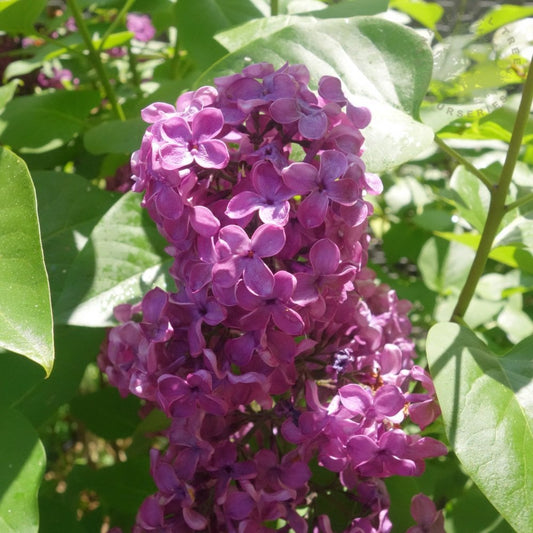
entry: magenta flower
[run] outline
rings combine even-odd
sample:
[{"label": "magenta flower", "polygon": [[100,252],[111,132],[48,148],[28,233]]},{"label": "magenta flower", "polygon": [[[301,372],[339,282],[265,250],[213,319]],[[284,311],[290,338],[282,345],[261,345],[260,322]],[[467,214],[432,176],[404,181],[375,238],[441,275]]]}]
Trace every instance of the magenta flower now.
[{"label": "magenta flower", "polygon": [[224,122],[223,116],[220,110],[206,107],[193,116],[191,125],[182,117],[175,115],[161,122],[156,123],[154,133],[159,138],[160,146],[159,152],[162,167],[167,170],[175,170],[186,167],[194,162],[203,168],[209,168],[220,169],[225,167],[229,160],[228,148],[224,142],[216,138],[222,129]]},{"label": "magenta flower", "polygon": [[432,500],[425,495],[420,493],[414,496],[411,501],[410,511],[412,516],[418,525],[409,528],[406,533],[445,533],[444,524],[444,517],[442,511],[437,511],[435,504]]},{"label": "magenta flower", "polygon": [[320,225],[325,220],[330,200],[345,205],[352,205],[358,200],[358,192],[356,183],[350,179],[341,179],[348,167],[346,158],[342,153],[332,150],[328,150],[323,152],[320,158],[320,165],[319,169],[308,163],[293,163],[282,171],[282,177],[287,186],[297,193],[303,195],[310,192],[303,200],[298,209],[297,215],[300,222],[305,228],[314,228]]},{"label": "magenta flower", "polygon": [[191,416],[200,408],[209,413],[219,415],[223,415],[227,411],[227,407],[224,401],[216,397],[212,393],[212,377],[210,373],[205,370],[200,370],[191,374],[184,379],[174,375],[166,374],[161,376],[158,381],[158,398],[160,404],[167,415],[172,417]]},{"label": "magenta flower", "polygon": [[146,42],[150,41],[155,35],[155,29],[152,24],[150,16],[145,14],[141,14],[129,13],[126,18],[126,28],[134,34],[134,38],[139,41]]},{"label": "magenta flower", "polygon": [[252,166],[251,175],[251,180],[255,190],[245,191],[239,193],[232,198],[227,206],[226,213],[229,217],[239,219],[256,211],[260,212],[258,217],[266,224],[276,224],[282,226],[286,225],[289,218],[290,206],[288,201],[295,193],[284,184],[279,173],[271,163],[265,160],[261,160]]},{"label": "magenta flower", "polygon": [[242,275],[245,285],[249,290],[258,295],[267,294],[272,290],[274,283],[274,276],[261,258],[273,256],[281,250],[285,242],[285,234],[283,228],[270,224],[264,224],[255,231],[251,239],[241,227],[234,225],[227,225],[219,231],[219,240],[225,242],[232,255],[226,260],[217,264],[213,268],[213,283],[225,288],[234,286]]},{"label": "magenta flower", "polygon": [[302,306],[313,304],[315,316],[323,316],[326,307],[325,296],[328,291],[332,291],[337,299],[345,286],[354,276],[356,271],[352,265],[340,266],[340,252],[337,246],[330,240],[325,238],[314,243],[309,253],[309,260],[313,273],[306,272],[296,273],[297,285],[293,297],[294,302]]},{"label": "magenta flower", "polygon": [[241,320],[243,327],[248,330],[265,329],[271,318],[279,329],[290,335],[300,335],[304,329],[304,323],[299,314],[289,306],[291,297],[294,291],[296,280],[292,274],[284,271],[274,273],[274,282],[269,292],[261,296],[254,294],[248,290],[245,283],[238,283],[236,290],[237,303],[244,309],[250,311]]}]

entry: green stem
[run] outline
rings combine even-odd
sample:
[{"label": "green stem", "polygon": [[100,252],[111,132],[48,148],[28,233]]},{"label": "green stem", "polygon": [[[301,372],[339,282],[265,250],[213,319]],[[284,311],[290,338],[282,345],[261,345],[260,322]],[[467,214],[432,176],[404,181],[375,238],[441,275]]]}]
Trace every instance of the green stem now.
[{"label": "green stem", "polygon": [[179,75],[180,61],[180,50],[179,37],[180,36],[176,35],[174,44],[173,49],[173,54],[171,62],[171,71],[173,79],[178,79]]},{"label": "green stem", "polygon": [[113,21],[109,26],[103,36],[102,36],[100,44],[98,48],[98,52],[100,52],[104,49],[106,41],[112,33],[116,27],[122,20],[133,4],[135,0],[127,0],[125,4],[117,15]]},{"label": "green stem", "polygon": [[526,195],[509,204],[505,206],[505,212],[509,212],[528,203],[533,201],[533,193],[530,193]]},{"label": "green stem", "polygon": [[520,104],[518,109],[508,150],[498,183],[491,187],[491,198],[486,222],[482,232],[481,239],[468,276],[460,295],[452,315],[452,321],[461,322],[473,297],[478,282],[484,271],[492,245],[500,224],[507,210],[505,202],[512,178],[515,166],[518,159],[524,133],[530,113],[533,96],[533,68],[530,66],[524,86]]},{"label": "green stem", "polygon": [[278,0],[271,0],[271,16],[275,16],[279,14],[279,5]]},{"label": "green stem", "polygon": [[446,144],[442,139],[435,135],[434,142],[446,153],[465,167],[465,169],[478,178],[485,186],[489,191],[492,189],[492,184],[485,174],[471,163],[458,152]]},{"label": "green stem", "polygon": [[71,10],[78,29],[85,43],[89,55],[89,59],[95,69],[102,84],[107,98],[117,118],[123,121],[125,120],[125,115],[113,89],[102,62],[100,54],[96,51],[79,7],[76,0],[66,0],[68,6]]}]

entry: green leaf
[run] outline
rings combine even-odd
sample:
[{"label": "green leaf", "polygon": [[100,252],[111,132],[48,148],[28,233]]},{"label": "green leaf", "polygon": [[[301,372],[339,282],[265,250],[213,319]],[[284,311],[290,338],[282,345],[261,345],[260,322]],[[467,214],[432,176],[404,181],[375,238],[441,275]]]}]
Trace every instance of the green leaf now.
[{"label": "green leaf", "polygon": [[103,122],[87,131],[84,136],[84,145],[87,150],[93,154],[122,153],[131,153],[139,148],[143,135],[148,125],[140,119],[130,119],[125,121],[115,120],[111,120]]},{"label": "green leaf", "polygon": [[2,191],[0,198],[0,269],[2,273],[0,277],[0,346],[30,358],[44,368],[47,375],[51,372],[54,357],[52,316],[50,298],[50,292],[41,243],[34,186],[24,161],[8,150],[0,146],[0,187]]},{"label": "green leaf", "polygon": [[[180,38],[180,46],[188,51],[189,56],[196,62],[199,68],[206,68],[224,55],[225,49],[212,38],[215,34],[223,30],[243,23],[254,18],[259,18],[264,15],[248,0],[196,0],[192,2],[178,2],[176,6],[177,28]],[[197,24],[192,24],[191,21],[202,21]]]},{"label": "green leaf", "polygon": [[533,453],[533,362],[531,355],[533,348],[533,337],[528,338],[516,346],[503,357],[497,357],[468,329],[452,323],[439,323],[430,330],[427,341],[427,354],[450,443],[466,471],[489,500],[516,531],[533,531]]},{"label": "green leaf", "polygon": [[386,11],[388,6],[388,0],[345,0],[345,1],[329,5],[327,8],[319,11],[315,11],[308,13],[318,18],[341,18],[357,16],[366,16],[375,15]]},{"label": "green leaf", "polygon": [[479,36],[486,35],[505,25],[520,19],[533,15],[533,7],[527,6],[503,5],[498,5],[489,11],[470,28]]},{"label": "green leaf", "polygon": [[451,191],[457,194],[451,198],[458,211],[460,216],[465,219],[468,223],[480,232],[482,231],[486,220],[490,199],[490,194],[486,187],[481,183],[479,179],[469,172],[462,166],[458,166],[453,173],[450,182]]},{"label": "green leaf", "polygon": [[3,85],[0,89],[0,111],[2,111],[7,103],[12,99],[18,86],[21,83],[20,80],[13,80],[8,83]]},{"label": "green leaf", "polygon": [[54,306],[63,290],[66,278],[72,263],[86,243],[93,228],[110,207],[116,202],[118,195],[95,188],[85,179],[77,175],[48,171],[34,172],[33,177],[37,194],[39,215],[45,259],[50,281],[52,301]]},{"label": "green leaf", "polygon": [[140,207],[140,196],[135,193],[125,193],[111,208],[95,226],[87,242],[73,263],[65,279],[64,289],[55,306],[56,322],[74,325],[97,327],[103,327],[115,324],[113,309],[118,304],[137,301],[150,289],[157,285],[167,286],[168,279],[166,273],[172,261],[163,250],[168,243],[160,235],[145,210]]},{"label": "green leaf", "polygon": [[55,343],[56,355],[54,371],[48,379],[43,379],[42,371],[38,374],[34,368],[29,368],[29,361],[6,354],[0,359],[0,385],[5,391],[10,406],[16,405],[18,410],[25,415],[34,426],[39,428],[55,414],[58,408],[68,402],[76,396],[80,383],[88,364],[95,361],[105,334],[103,329],[60,326],[55,328]]},{"label": "green leaf", "polygon": [[8,103],[0,116],[0,141],[22,152],[38,153],[54,149],[63,145],[84,128],[84,122],[90,111],[100,103],[100,97],[97,91],[83,91],[61,91],[18,97]]},{"label": "green leaf", "polygon": [[14,2],[9,1],[7,6],[0,4],[0,28],[5,32],[12,34],[17,34],[21,33],[31,35],[35,33],[33,26],[46,5],[48,0],[17,0]]},{"label": "green leaf", "polygon": [[37,495],[46,464],[46,460],[44,448],[36,432],[29,422],[17,411],[9,409],[0,409],[0,417],[2,421],[0,428],[0,454],[2,458],[0,462],[0,530],[4,533],[37,533],[39,523],[37,499]]},{"label": "green leaf", "polygon": [[354,105],[366,106],[372,111],[373,121],[364,131],[366,151],[363,157],[371,171],[381,171],[416,157],[432,146],[433,133],[430,128],[417,122],[412,118],[417,116],[431,77],[432,56],[425,40],[413,31],[382,19],[367,17],[322,20],[307,17],[265,37],[254,40],[225,57],[201,76],[196,85],[211,84],[214,77],[240,71],[246,64],[265,61],[279,67],[285,63],[303,63],[309,68],[314,86],[323,74],[337,76],[343,81],[348,97]]},{"label": "green leaf", "polygon": [[525,248],[533,251],[533,210],[516,218],[497,235],[494,242],[494,246],[506,246],[513,245],[521,248]]},{"label": "green leaf", "polygon": [[71,413],[85,424],[88,429],[97,435],[109,440],[114,440],[120,438],[125,438],[133,434],[140,421],[138,413],[140,408],[140,402],[138,398],[131,395],[125,398],[121,397],[117,389],[108,387],[96,392],[75,397],[70,403]]},{"label": "green leaf", "polygon": [[453,289],[461,288],[467,277],[474,255],[474,251],[460,243],[454,242],[448,243],[439,239],[431,238],[424,244],[418,259],[418,266],[424,282],[429,289],[444,295],[453,292]]},{"label": "green leaf", "polygon": [[444,12],[444,8],[436,3],[419,0],[391,0],[389,6],[391,8],[399,10],[409,15],[412,19],[417,21],[429,29],[435,30],[436,24],[440,19]]}]

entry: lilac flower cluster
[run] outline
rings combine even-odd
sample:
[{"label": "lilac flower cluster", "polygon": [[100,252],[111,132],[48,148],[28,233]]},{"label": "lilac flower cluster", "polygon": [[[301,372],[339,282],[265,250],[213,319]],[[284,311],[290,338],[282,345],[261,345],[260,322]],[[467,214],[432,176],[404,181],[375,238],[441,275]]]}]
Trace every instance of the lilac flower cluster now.
[{"label": "lilac flower cluster", "polygon": [[98,363],[122,394],[134,394],[168,415],[170,426],[164,433],[168,446],[151,452],[151,472],[159,491],[145,500],[138,513],[136,531],[185,532],[200,531],[241,533],[283,531],[332,533],[330,518],[313,510],[322,495],[309,464],[334,472],[339,492],[348,491],[361,510],[357,517],[346,517],[346,532],[390,532],[389,501],[382,477],[420,475],[424,469],[424,459],[447,453],[443,443],[401,429],[408,419],[423,429],[439,415],[431,378],[415,363],[406,303],[366,268],[368,243],[367,218],[373,209],[363,196],[382,192],[379,177],[366,172],[361,158],[363,137],[360,131],[371,121],[368,110],[348,103],[338,79],[324,75],[318,84],[318,95],[309,89],[309,71],[302,65],[285,65],[277,70],[265,63],[250,65],[241,72],[214,80],[216,85],[180,95],[175,105],[155,102],[141,112],[148,125],[140,149],[132,155],[133,191],[144,192],[142,203],[169,244],[167,251],[174,259],[170,272],[177,284],[175,293],[152,288],[137,305],[120,305],[114,312],[121,323],[110,331]]}]

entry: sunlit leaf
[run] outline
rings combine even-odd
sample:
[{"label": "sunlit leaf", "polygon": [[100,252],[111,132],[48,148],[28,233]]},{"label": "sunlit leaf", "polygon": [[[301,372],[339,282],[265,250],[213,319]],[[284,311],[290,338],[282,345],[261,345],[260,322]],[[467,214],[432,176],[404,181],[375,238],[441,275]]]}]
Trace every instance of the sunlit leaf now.
[{"label": "sunlit leaf", "polygon": [[433,30],[436,28],[436,24],[441,18],[444,12],[444,8],[439,4],[432,2],[426,2],[422,0],[390,0],[389,7],[395,9],[402,11],[426,27]]},{"label": "sunlit leaf", "polygon": [[449,440],[465,469],[489,500],[516,531],[533,531],[533,453],[533,362],[531,355],[533,348],[533,337],[529,337],[516,346],[503,357],[497,357],[468,329],[453,323],[439,323],[430,330],[427,341],[427,355],[442,411]]},{"label": "sunlit leaf", "polygon": [[416,157],[432,146],[433,131],[412,118],[417,116],[431,76],[432,60],[431,53],[425,40],[414,32],[402,26],[373,17],[356,17],[345,19],[318,20],[306,17],[305,22],[297,22],[263,38],[258,38],[226,56],[197,80],[196,85],[212,84],[214,77],[240,71],[247,63],[266,61],[280,68],[285,62],[305,64],[309,68],[314,86],[322,75],[333,75],[341,79],[353,104],[366,106],[371,110],[373,117],[371,124],[363,132],[366,139],[364,158],[370,170],[380,171]]},{"label": "sunlit leaf", "polygon": [[0,415],[2,422],[0,426],[0,454],[2,458],[0,462],[0,530],[4,533],[37,533],[39,529],[39,521],[37,499],[39,488],[46,464],[46,460],[44,448],[35,430],[25,417],[15,410],[7,409],[0,409]]},{"label": "sunlit leaf", "polygon": [[460,243],[454,242],[447,243],[439,239],[434,238],[430,238],[424,245],[420,253],[417,264],[425,284],[430,289],[441,294],[449,294],[455,288],[460,288],[466,279],[474,256],[474,251]]},{"label": "sunlit leaf", "polygon": [[473,24],[472,29],[476,34],[478,36],[486,35],[505,25],[520,19],[533,15],[533,7],[527,6],[523,6],[504,4],[506,5],[497,5],[490,10],[479,20]]},{"label": "sunlit leaf", "polygon": [[25,356],[40,364],[49,375],[53,365],[54,354],[50,294],[47,274],[44,263],[34,186],[24,161],[8,150],[0,147],[0,185],[2,192],[0,200],[0,346]]}]

